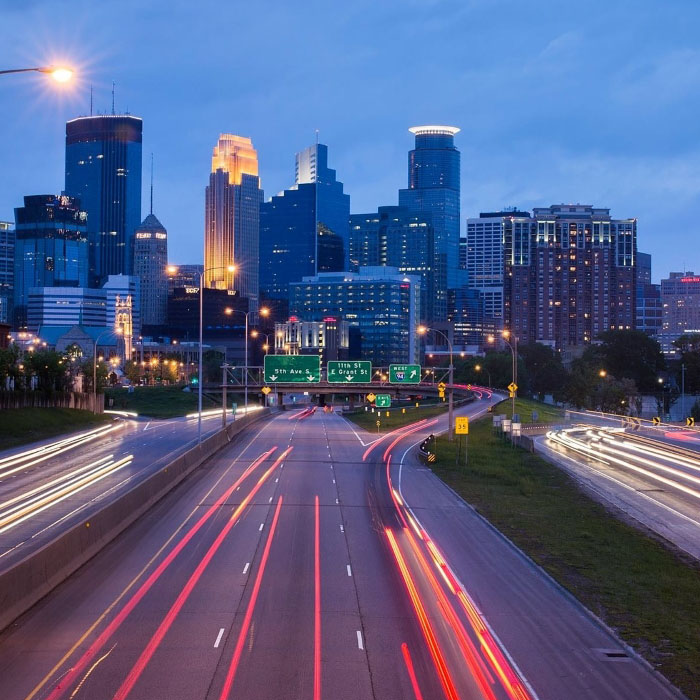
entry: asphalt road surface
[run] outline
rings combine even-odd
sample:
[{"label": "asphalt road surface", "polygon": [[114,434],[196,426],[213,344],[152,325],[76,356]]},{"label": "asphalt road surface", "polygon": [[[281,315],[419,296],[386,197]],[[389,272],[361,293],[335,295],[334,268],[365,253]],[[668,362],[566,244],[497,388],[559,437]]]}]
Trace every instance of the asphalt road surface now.
[{"label": "asphalt road surface", "polygon": [[[221,700],[226,698],[338,700],[363,698],[426,700],[452,698],[599,700],[680,697],[642,663],[628,656],[611,635],[417,461],[409,446],[445,426],[443,417],[376,439],[335,414],[298,412],[285,413],[248,430],[209,461],[91,561],[0,636],[0,696],[3,700],[64,699]],[[487,409],[484,400],[459,411],[471,415]]]}]

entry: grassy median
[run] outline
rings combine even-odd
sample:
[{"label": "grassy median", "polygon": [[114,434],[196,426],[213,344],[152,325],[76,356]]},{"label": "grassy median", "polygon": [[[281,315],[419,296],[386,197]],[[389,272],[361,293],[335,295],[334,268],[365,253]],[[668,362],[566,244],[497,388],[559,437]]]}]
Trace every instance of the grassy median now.
[{"label": "grassy median", "polygon": [[89,411],[61,408],[24,408],[4,410],[0,411],[0,451],[5,449],[84,429],[102,423],[114,420],[114,416],[104,415],[96,415]]},{"label": "grassy median", "polygon": [[[444,414],[448,408],[447,402],[425,404],[421,403],[417,408],[413,402],[409,404],[396,405],[387,409],[376,409],[374,413],[370,409],[366,411],[362,409],[342,414],[363,429],[373,432],[387,432],[410,423]],[[375,425],[380,421],[380,426]]]},{"label": "grassy median", "polygon": [[[500,530],[624,639],[691,699],[700,700],[700,563],[666,546],[652,536],[618,519],[601,505],[586,495],[566,473],[536,455],[512,446],[493,433],[490,416],[470,425],[468,467],[455,470],[455,446],[443,437],[438,439],[436,473]],[[505,413],[503,403],[496,413]]]}]

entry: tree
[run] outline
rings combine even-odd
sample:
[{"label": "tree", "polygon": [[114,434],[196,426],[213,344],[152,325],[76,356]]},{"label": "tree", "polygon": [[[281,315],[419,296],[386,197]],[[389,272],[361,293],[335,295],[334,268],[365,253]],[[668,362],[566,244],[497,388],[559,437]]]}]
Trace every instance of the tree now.
[{"label": "tree", "polygon": [[561,355],[548,346],[540,343],[530,343],[519,348],[519,353],[523,360],[527,371],[527,385],[521,380],[517,383],[542,400],[546,394],[553,394],[561,392],[568,380],[568,374],[562,363]]},{"label": "tree", "polygon": [[221,383],[222,373],[221,366],[224,362],[224,353],[214,350],[209,350],[204,353],[202,358],[204,379],[205,383]]},{"label": "tree", "polygon": [[[85,393],[93,393],[93,359],[91,358],[84,361],[81,366],[81,370],[83,375],[83,389]],[[107,382],[109,371],[107,363],[98,361],[96,369],[97,383],[98,392],[102,392]]]},{"label": "tree", "polygon": [[700,334],[681,335],[673,344],[680,352],[680,361],[676,363],[675,372],[674,372],[678,386],[680,387],[682,382],[682,366],[685,366],[685,386],[686,392],[693,393],[700,391]]},{"label": "tree", "polygon": [[665,368],[665,359],[658,342],[642,331],[626,330],[605,331],[599,336],[600,344],[588,346],[582,358],[590,365],[605,370],[618,379],[631,379],[640,391],[650,393],[658,390],[658,376]]},{"label": "tree", "polygon": [[124,374],[127,378],[132,384],[137,384],[140,382],[141,374],[141,367],[138,362],[130,361],[126,361],[124,369]]},{"label": "tree", "polygon": [[14,344],[6,349],[0,349],[0,388],[5,389],[8,379],[17,379],[20,373],[18,360],[19,354],[18,348]]},{"label": "tree", "polygon": [[40,350],[25,354],[24,361],[26,375],[37,377],[37,389],[47,395],[57,391],[68,391],[70,387],[70,376],[66,359],[64,355],[50,350]]}]

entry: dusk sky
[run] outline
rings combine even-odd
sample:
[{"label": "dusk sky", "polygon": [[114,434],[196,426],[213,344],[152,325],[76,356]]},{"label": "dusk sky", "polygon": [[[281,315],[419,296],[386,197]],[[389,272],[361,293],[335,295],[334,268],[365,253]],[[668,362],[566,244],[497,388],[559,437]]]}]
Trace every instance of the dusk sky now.
[{"label": "dusk sky", "polygon": [[690,0],[609,0],[569,3],[552,0],[386,0],[338,2],[104,0],[0,0],[3,31],[3,69],[65,62],[75,66],[80,78],[69,92],[37,74],[1,76],[2,120],[0,147],[0,220],[11,220],[24,194],[57,193],[63,188],[65,120],[89,113],[89,84],[93,84],[95,112],[111,109],[111,81],[116,81],[116,108],[144,118],[144,215],[148,213],[148,165],[151,151],[155,157],[155,213],[169,231],[170,260],[180,263],[202,262],[204,194],[212,149],[221,131],[252,137],[259,156],[262,184],[267,198],[293,183],[294,153],[313,142],[315,128],[329,148],[329,160],[351,197],[351,212],[366,212],[398,201],[397,190],[406,186],[407,152],[412,146],[411,125],[428,123],[460,126],[456,142],[462,154],[462,232],[465,218],[509,205],[525,209],[570,201],[609,207],[614,217],[638,217],[638,249],[652,253],[655,281],[671,270],[700,269],[698,238],[700,215],[700,43],[697,36],[700,3]]}]

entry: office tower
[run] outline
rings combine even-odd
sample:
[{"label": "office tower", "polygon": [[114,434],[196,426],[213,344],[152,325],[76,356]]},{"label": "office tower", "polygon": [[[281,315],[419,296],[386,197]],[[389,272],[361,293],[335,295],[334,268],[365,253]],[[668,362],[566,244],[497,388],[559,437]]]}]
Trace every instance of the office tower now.
[{"label": "office tower", "polygon": [[468,280],[469,288],[478,292],[483,301],[483,313],[494,322],[496,329],[503,329],[504,250],[504,240],[512,238],[514,229],[519,239],[523,229],[528,233],[533,224],[529,213],[512,209],[499,212],[480,213],[479,218],[468,218],[466,224],[466,237],[462,246],[464,267],[468,272]]},{"label": "office tower", "polygon": [[291,316],[288,321],[275,323],[274,330],[274,347],[267,350],[271,354],[307,354],[316,355],[321,354],[322,362],[348,359],[349,345],[349,323],[343,320],[339,321],[333,317],[327,317],[321,321],[304,321],[295,316]]},{"label": "office tower", "polygon": [[85,287],[88,281],[88,242],[86,222],[86,214],[81,208],[79,200],[65,195],[37,195],[24,197],[24,206],[15,209],[14,294],[14,307],[15,325],[21,327],[27,323],[26,308],[30,289],[34,287]]},{"label": "office tower", "polygon": [[408,188],[399,190],[399,204],[412,210],[431,213],[435,236],[435,292],[434,315],[436,320],[442,321],[447,319],[447,288],[454,289],[466,284],[466,274],[459,267],[460,213],[460,153],[454,145],[454,135],[460,131],[457,127],[443,126],[420,126],[409,129],[415,136],[415,148],[409,152],[408,165]]},{"label": "office tower", "polygon": [[168,295],[172,295],[175,289],[179,288],[192,287],[198,288],[200,283],[200,274],[204,269],[203,265],[186,264],[182,265],[174,266],[175,270],[173,273],[168,273],[167,282],[168,280]]},{"label": "office tower", "polygon": [[421,279],[421,321],[430,323],[435,320],[433,311],[434,293],[434,229],[432,223],[432,213],[413,211],[405,207],[395,206],[378,207],[377,213],[365,214],[354,214],[350,216],[350,269],[356,271],[361,267],[384,265],[397,268],[401,273],[419,275]]},{"label": "office tower", "polygon": [[349,258],[348,223],[350,212],[350,197],[343,192],[343,183],[337,180],[335,170],[328,168],[328,150],[325,144],[316,144],[296,154],[295,181],[291,187],[262,204],[260,210],[260,289],[267,299],[288,300],[290,282],[299,281],[304,277],[328,271],[341,271],[347,269]]},{"label": "office tower", "polygon": [[157,326],[165,324],[167,319],[168,278],[167,271],[167,232],[152,211],[136,229],[134,237],[134,260],[133,265],[134,275],[140,279],[141,295],[140,304],[142,326]]},{"label": "office tower", "polygon": [[661,300],[661,290],[660,285],[652,284],[651,267],[651,254],[637,252],[636,307],[636,328],[646,333],[652,337],[656,337],[662,329],[663,306]]},{"label": "office tower", "polygon": [[[248,299],[238,295],[232,290],[224,290],[204,288],[202,300],[203,333],[205,339],[229,339],[234,336],[243,339],[244,313],[249,310]],[[197,286],[187,286],[175,288],[168,300],[168,331],[178,338],[197,339],[199,331],[199,289],[197,281]]]},{"label": "office tower", "polygon": [[84,287],[34,287],[29,290],[27,306],[27,329],[38,334],[41,328],[52,327],[61,327],[65,330],[74,326],[80,326],[85,328],[100,327],[105,328],[107,324],[106,296],[104,290]]},{"label": "office tower", "polygon": [[12,324],[12,316],[14,280],[14,260],[15,238],[14,223],[8,222],[0,221],[0,323],[7,324]]},{"label": "office tower", "polygon": [[[250,138],[222,133],[213,151],[211,174],[206,190],[205,221],[205,286],[210,288],[234,290],[240,295],[250,300],[251,310],[257,310],[259,294],[259,256],[260,206],[263,196],[258,175],[258,164],[257,155]],[[228,271],[227,266],[235,265],[235,272]]]},{"label": "office tower", "polygon": [[361,337],[361,359],[370,360],[377,367],[386,366],[390,363],[417,362],[419,357],[419,347],[416,341],[416,329],[420,315],[420,277],[400,273],[396,267],[361,267],[358,272],[324,272],[290,284],[290,312],[303,319],[319,321],[327,317],[348,321],[350,327],[358,327]]},{"label": "office tower", "polygon": [[105,115],[76,118],[66,123],[65,193],[80,200],[82,208],[86,212],[90,247],[90,286],[100,286],[108,275],[131,274],[133,234],[141,219],[142,151],[142,119],[128,115]]},{"label": "office tower", "polygon": [[635,329],[636,319],[636,219],[611,219],[610,210],[577,204],[534,209],[532,220],[524,220],[505,233],[504,250],[504,325],[519,337],[521,343],[541,342],[559,349],[590,343],[606,330]]},{"label": "office tower", "polygon": [[672,343],[682,335],[700,334],[700,277],[690,270],[685,272],[671,272],[668,278],[661,280],[661,300],[663,309],[662,326],[659,336],[663,352],[672,358],[679,353]]}]

